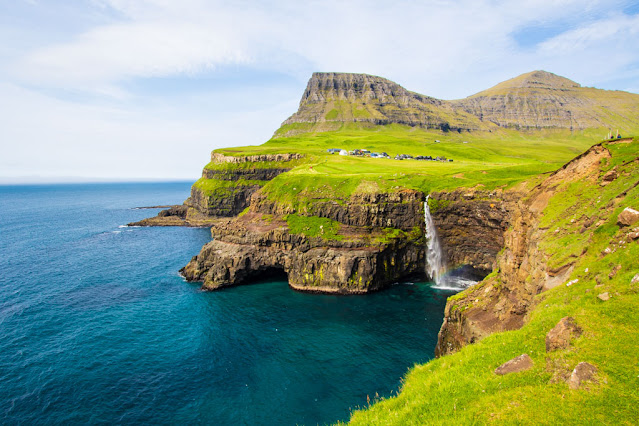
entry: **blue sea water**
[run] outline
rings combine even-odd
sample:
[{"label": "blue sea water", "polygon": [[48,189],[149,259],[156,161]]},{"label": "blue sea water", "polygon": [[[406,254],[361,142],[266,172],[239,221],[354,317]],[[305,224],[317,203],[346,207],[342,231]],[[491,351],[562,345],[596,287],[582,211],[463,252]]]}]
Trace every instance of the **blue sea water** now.
[{"label": "blue sea water", "polygon": [[120,226],[155,214],[158,210],[134,210],[138,206],[180,203],[188,196],[190,183],[0,186],[0,422],[4,424],[82,424],[114,423],[193,424],[322,424],[348,419],[350,409],[367,405],[367,397],[388,396],[399,389],[401,378],[414,363],[425,362],[432,357],[448,291],[434,289],[425,283],[395,285],[386,291],[364,296],[311,295],[292,291],[284,281],[269,281],[208,293],[200,291],[198,285],[186,283],[176,272],[210,239],[209,229],[177,228],[129,228]]}]

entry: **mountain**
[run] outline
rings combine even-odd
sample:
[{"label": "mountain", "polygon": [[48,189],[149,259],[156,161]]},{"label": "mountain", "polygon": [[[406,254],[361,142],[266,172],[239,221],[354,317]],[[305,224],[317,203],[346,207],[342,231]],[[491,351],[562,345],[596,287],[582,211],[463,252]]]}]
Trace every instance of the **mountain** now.
[{"label": "mountain", "polygon": [[460,108],[456,108],[449,102],[412,92],[393,82],[384,78],[365,74],[327,73],[315,72],[311,77],[300,102],[298,111],[284,122],[283,126],[302,123],[312,126],[304,127],[315,131],[336,130],[343,122],[357,122],[381,125],[394,123],[440,130],[478,130],[485,127],[477,117],[464,111]]},{"label": "mountain", "polygon": [[519,76],[461,100],[446,101],[412,92],[385,78],[363,74],[333,73],[314,73],[308,83],[297,112],[283,122],[281,129],[276,132],[276,136],[288,136],[305,132],[329,131],[339,129],[343,123],[401,124],[445,131],[493,131],[501,127],[525,130],[554,129],[582,130],[590,128],[609,128],[627,133],[639,128],[639,95],[621,91],[613,91],[584,87],[566,78],[544,71],[534,71]]},{"label": "mountain", "polygon": [[584,87],[573,81],[545,71],[533,71],[503,82],[491,88],[461,100],[450,102],[453,106],[477,117],[483,122],[489,122],[504,127],[511,127],[523,129],[558,128],[567,128],[573,130],[582,130],[588,128],[619,128],[626,131],[637,128],[639,121],[639,95],[621,91],[611,91]]}]

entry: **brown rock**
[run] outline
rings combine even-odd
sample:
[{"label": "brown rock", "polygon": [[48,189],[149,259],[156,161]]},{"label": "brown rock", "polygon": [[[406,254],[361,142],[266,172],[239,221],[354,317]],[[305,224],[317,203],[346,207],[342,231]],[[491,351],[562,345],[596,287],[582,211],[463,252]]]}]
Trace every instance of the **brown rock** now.
[{"label": "brown rock", "polygon": [[585,362],[580,362],[573,371],[568,382],[569,388],[575,390],[581,387],[582,382],[589,381],[595,381],[595,376],[597,372],[597,368],[593,365],[589,363]]},{"label": "brown rock", "polygon": [[633,240],[635,240],[639,239],[639,232],[631,232],[633,233],[629,233],[628,236]]},{"label": "brown rock", "polygon": [[572,338],[579,337],[582,333],[582,329],[577,325],[572,317],[564,317],[559,321],[555,327],[548,332],[545,342],[546,344],[546,351],[549,352],[560,349],[564,349],[568,347]]},{"label": "brown rock", "polygon": [[622,268],[622,266],[620,265],[616,265],[618,266],[615,266],[611,272],[610,271],[609,278],[612,279]]},{"label": "brown rock", "polygon": [[618,174],[616,170],[614,169],[612,170],[611,170],[603,176],[603,181],[608,182],[614,181],[618,176]]},{"label": "brown rock", "polygon": [[610,298],[609,293],[607,292],[603,292],[605,293],[602,293],[597,296],[600,300],[604,301],[608,301]]},{"label": "brown rock", "polygon": [[619,214],[617,222],[618,226],[629,226],[638,221],[639,219],[639,212],[631,208],[627,207]]},{"label": "brown rock", "polygon": [[528,370],[533,367],[533,362],[528,354],[523,354],[519,356],[508,361],[500,366],[495,370],[495,374],[499,375],[503,375]]}]

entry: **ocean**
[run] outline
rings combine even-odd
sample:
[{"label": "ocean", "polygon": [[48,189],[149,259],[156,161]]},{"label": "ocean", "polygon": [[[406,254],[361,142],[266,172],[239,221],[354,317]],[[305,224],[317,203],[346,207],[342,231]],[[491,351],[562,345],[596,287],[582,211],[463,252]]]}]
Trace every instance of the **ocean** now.
[{"label": "ocean", "polygon": [[156,214],[158,209],[141,210],[134,207],[181,203],[189,194],[190,182],[171,183],[85,184],[27,186],[0,186],[0,422],[4,424],[163,424],[268,425],[323,424],[349,419],[350,410],[366,406],[368,400],[392,395],[401,387],[401,379],[411,366],[432,359],[446,299],[454,292],[435,288],[428,283],[399,283],[388,290],[364,296],[309,295],[291,290],[285,281],[268,280],[215,292],[201,292],[199,285],[185,282],[177,273],[210,239],[209,229],[185,228],[130,228],[123,225]]}]

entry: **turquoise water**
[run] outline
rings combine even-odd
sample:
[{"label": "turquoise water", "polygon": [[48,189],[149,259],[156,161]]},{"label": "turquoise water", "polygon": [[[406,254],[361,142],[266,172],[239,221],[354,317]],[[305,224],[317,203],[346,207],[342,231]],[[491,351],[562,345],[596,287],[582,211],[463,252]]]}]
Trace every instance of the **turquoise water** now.
[{"label": "turquoise water", "polygon": [[399,388],[401,376],[415,363],[431,359],[448,291],[432,289],[425,283],[395,285],[387,291],[365,296],[309,295],[290,290],[284,281],[268,281],[211,293],[201,292],[198,286],[184,282],[177,272],[209,239],[208,229],[170,228],[127,228],[119,226],[155,214],[158,210],[132,210],[137,206],[179,203],[188,196],[189,183],[24,186],[0,187],[0,421],[4,424],[152,423],[157,424],[320,424],[348,419],[350,408],[366,405],[367,396],[388,396]]}]

